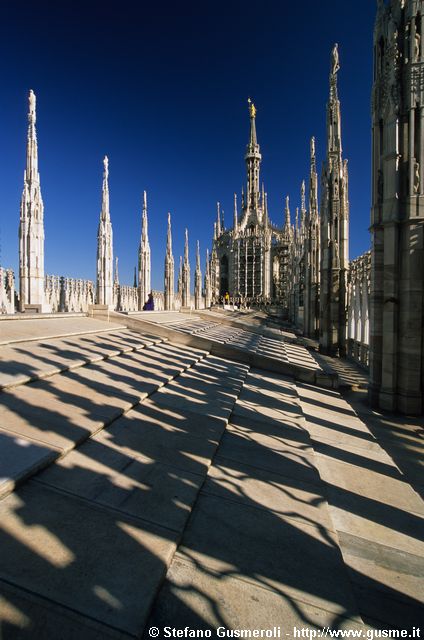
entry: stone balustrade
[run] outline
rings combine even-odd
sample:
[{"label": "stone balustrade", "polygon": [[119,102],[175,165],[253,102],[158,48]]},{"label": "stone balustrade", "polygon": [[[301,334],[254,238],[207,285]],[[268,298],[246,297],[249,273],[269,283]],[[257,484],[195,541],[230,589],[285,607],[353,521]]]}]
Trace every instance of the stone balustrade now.
[{"label": "stone balustrade", "polygon": [[154,303],[154,310],[161,311],[165,310],[164,309],[164,291],[152,290],[153,299]]},{"label": "stone balustrade", "polygon": [[368,251],[354,260],[350,261],[348,277],[348,298],[347,302],[348,314],[348,355],[358,362],[362,365],[368,367],[369,363],[369,319],[370,297],[371,253],[372,252]]},{"label": "stone balustrade", "polygon": [[93,282],[89,280],[77,279],[53,275],[46,275],[45,280],[45,294],[46,302],[50,307],[52,312],[88,312],[89,306],[94,304],[95,287]]},{"label": "stone balustrade", "polygon": [[137,287],[130,286],[126,285],[114,284],[114,303],[116,311],[138,311],[138,291]]}]

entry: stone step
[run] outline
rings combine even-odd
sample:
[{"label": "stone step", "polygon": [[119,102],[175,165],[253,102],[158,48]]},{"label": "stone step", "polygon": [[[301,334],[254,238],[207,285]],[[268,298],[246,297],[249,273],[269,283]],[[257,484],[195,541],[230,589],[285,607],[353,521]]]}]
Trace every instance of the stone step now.
[{"label": "stone step", "polygon": [[0,392],[0,437],[2,444],[0,451],[0,495],[6,495],[21,481],[68,452],[152,394],[159,388],[202,359],[207,354],[198,350],[167,344],[157,344],[149,346],[143,344],[142,350],[132,351],[60,373],[54,374],[42,380],[9,388]]},{"label": "stone step", "polygon": [[294,381],[280,375],[250,370],[245,379],[207,475],[161,589],[154,603],[143,637],[148,638],[148,628],[170,625],[178,629],[190,628],[208,630],[224,627],[231,629],[281,629],[281,636],[291,635],[294,626],[311,628],[321,631],[327,624],[329,628],[365,630],[338,544],[325,493],[326,486],[318,472],[316,459]]},{"label": "stone step", "polygon": [[[138,404],[31,479],[15,492],[0,501],[0,521],[9,541],[0,547],[0,590],[3,594],[6,610],[11,601],[17,610],[37,610],[37,620],[48,609],[48,617],[64,621],[67,633],[83,640],[106,638],[139,637],[206,476],[248,369],[242,365],[206,355],[200,351],[166,344],[118,357],[79,370],[87,371],[96,367],[106,374],[108,365],[121,367],[112,375],[121,375],[127,361],[142,358],[157,355],[182,372],[143,402]],[[233,401],[214,418],[214,410],[193,413],[180,403],[166,403],[167,388],[172,396],[177,386],[180,393],[188,384],[210,404],[221,402],[219,394],[226,391]],[[131,387],[115,382],[120,394],[133,393],[138,384],[137,378]],[[92,397],[87,376],[87,396]],[[39,638],[46,638],[46,631],[40,630]],[[140,359],[138,374],[145,370]]]},{"label": "stone step", "polygon": [[163,342],[163,339],[151,336],[144,336],[125,329],[116,331],[86,334],[75,336],[63,336],[59,338],[14,344],[0,347],[0,389],[22,384],[47,377],[60,372],[73,369],[114,356],[127,352],[139,350],[147,346]]},{"label": "stone step", "polygon": [[390,628],[411,630],[422,616],[424,608],[424,593],[422,586],[424,547],[423,537],[424,525],[424,502],[383,447],[384,440],[377,440],[366,424],[340,394],[334,391],[327,391],[299,383],[297,389],[301,406],[305,417],[305,426],[310,435],[315,452],[316,465],[325,487],[333,528],[337,534],[340,548],[362,616],[377,621],[373,626],[383,623]]}]

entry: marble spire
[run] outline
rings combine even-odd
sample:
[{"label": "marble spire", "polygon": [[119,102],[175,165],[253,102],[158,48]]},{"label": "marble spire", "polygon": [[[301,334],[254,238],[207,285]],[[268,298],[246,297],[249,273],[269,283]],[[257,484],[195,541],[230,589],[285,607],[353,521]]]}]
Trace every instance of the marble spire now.
[{"label": "marble spire", "polygon": [[346,351],[347,310],[348,228],[349,209],[348,200],[348,185],[347,162],[342,160],[341,122],[340,102],[338,98],[337,83],[337,75],[340,68],[338,48],[337,43],[332,50],[329,82],[330,88],[327,106],[327,153],[322,175],[321,237],[320,242],[322,255],[321,264],[320,317],[320,350],[328,354],[344,356]]},{"label": "marble spire", "polygon": [[196,256],[195,282],[195,309],[201,309],[202,289],[202,277],[200,259],[200,250],[199,241],[197,241]]},{"label": "marble spire", "polygon": [[148,235],[147,199],[146,190],[143,193],[142,220],[142,229],[139,247],[138,264],[139,277],[138,292],[138,300],[139,310],[142,310],[151,290],[151,253]]},{"label": "marble spire", "polygon": [[97,244],[97,266],[96,289],[97,294],[96,298],[97,304],[113,307],[113,237],[112,226],[110,216],[108,176],[109,178],[109,166],[108,157],[104,156],[103,165],[102,205],[98,229]]},{"label": "marble spire", "polygon": [[216,228],[217,236],[218,238],[221,234],[221,219],[220,206],[220,202],[217,202],[217,215]]},{"label": "marble spire", "polygon": [[186,227],[185,232],[185,236],[184,257],[182,269],[182,307],[190,307],[191,303],[190,286],[190,271],[189,256],[188,235],[188,231]]},{"label": "marble spire", "polygon": [[24,311],[29,306],[37,310],[45,312],[50,310],[45,300],[44,265],[44,207],[41,192],[38,168],[38,149],[36,131],[36,96],[31,89],[29,96],[28,129],[27,137],[26,166],[24,174],[24,184],[20,208],[19,245],[20,310]]},{"label": "marble spire", "polygon": [[256,109],[249,97],[250,133],[249,143],[247,146],[245,157],[247,172],[247,201],[246,206],[253,211],[257,209],[259,202],[260,184],[260,180],[259,176],[261,159],[260,148],[257,142],[256,125]]},{"label": "marble spire", "polygon": [[177,291],[180,296],[182,296],[182,257],[180,254],[179,259],[179,266],[177,282]]},{"label": "marble spire", "polygon": [[284,230],[286,233],[290,233],[291,227],[291,221],[289,203],[289,196],[287,195],[285,199],[285,217]]},{"label": "marble spire", "polygon": [[172,239],[171,216],[168,212],[167,244],[166,249],[164,283],[164,302],[165,310],[174,310],[174,258],[172,252]]},{"label": "marble spire", "polygon": [[115,258],[115,265],[114,282],[114,286],[118,286],[119,284],[119,277],[118,264],[119,260],[117,255]]},{"label": "marble spire", "polygon": [[309,213],[306,224],[305,237],[305,248],[306,252],[305,267],[305,285],[304,308],[304,327],[305,335],[315,338],[318,338],[319,324],[319,293],[320,271],[320,225],[318,209],[318,180],[316,166],[316,161],[315,138],[312,137],[310,143],[310,165],[309,188]]}]

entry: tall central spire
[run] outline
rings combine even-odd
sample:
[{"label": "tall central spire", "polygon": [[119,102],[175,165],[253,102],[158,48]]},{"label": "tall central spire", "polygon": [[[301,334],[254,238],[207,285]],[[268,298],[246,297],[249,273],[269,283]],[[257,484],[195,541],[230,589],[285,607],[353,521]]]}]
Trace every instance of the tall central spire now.
[{"label": "tall central spire", "polygon": [[256,108],[252,101],[248,98],[250,121],[250,137],[245,156],[245,158],[247,169],[247,201],[246,205],[248,209],[257,209],[259,202],[259,196],[260,190],[259,186],[260,182],[259,175],[261,157],[259,145],[257,142],[256,127]]}]

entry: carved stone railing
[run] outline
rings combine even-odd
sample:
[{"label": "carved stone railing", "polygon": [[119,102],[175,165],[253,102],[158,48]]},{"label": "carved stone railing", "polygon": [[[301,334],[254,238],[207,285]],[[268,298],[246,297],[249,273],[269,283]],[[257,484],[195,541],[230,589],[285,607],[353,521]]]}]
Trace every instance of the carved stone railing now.
[{"label": "carved stone railing", "polygon": [[163,311],[164,309],[164,295],[163,291],[153,290],[152,291],[153,298],[154,304],[154,310],[159,311]]},{"label": "carved stone railing", "polygon": [[182,298],[181,293],[177,292],[174,295],[174,309],[175,311],[179,311],[181,309],[182,305]]},{"label": "carved stone railing", "polygon": [[369,362],[369,319],[370,297],[371,251],[369,251],[350,262],[348,276],[348,297],[347,301],[348,315],[348,355],[362,365],[368,368]]},{"label": "carved stone railing", "polygon": [[11,314],[15,313],[15,297],[14,274],[13,270],[0,267],[0,314]]},{"label": "carved stone railing", "polygon": [[114,284],[114,299],[115,309],[118,311],[138,311],[138,288],[133,286]]},{"label": "carved stone railing", "polygon": [[45,280],[45,294],[46,302],[50,307],[52,312],[88,312],[89,306],[94,304],[95,287],[93,282],[88,280],[69,278],[61,276],[50,275],[46,275]]}]

